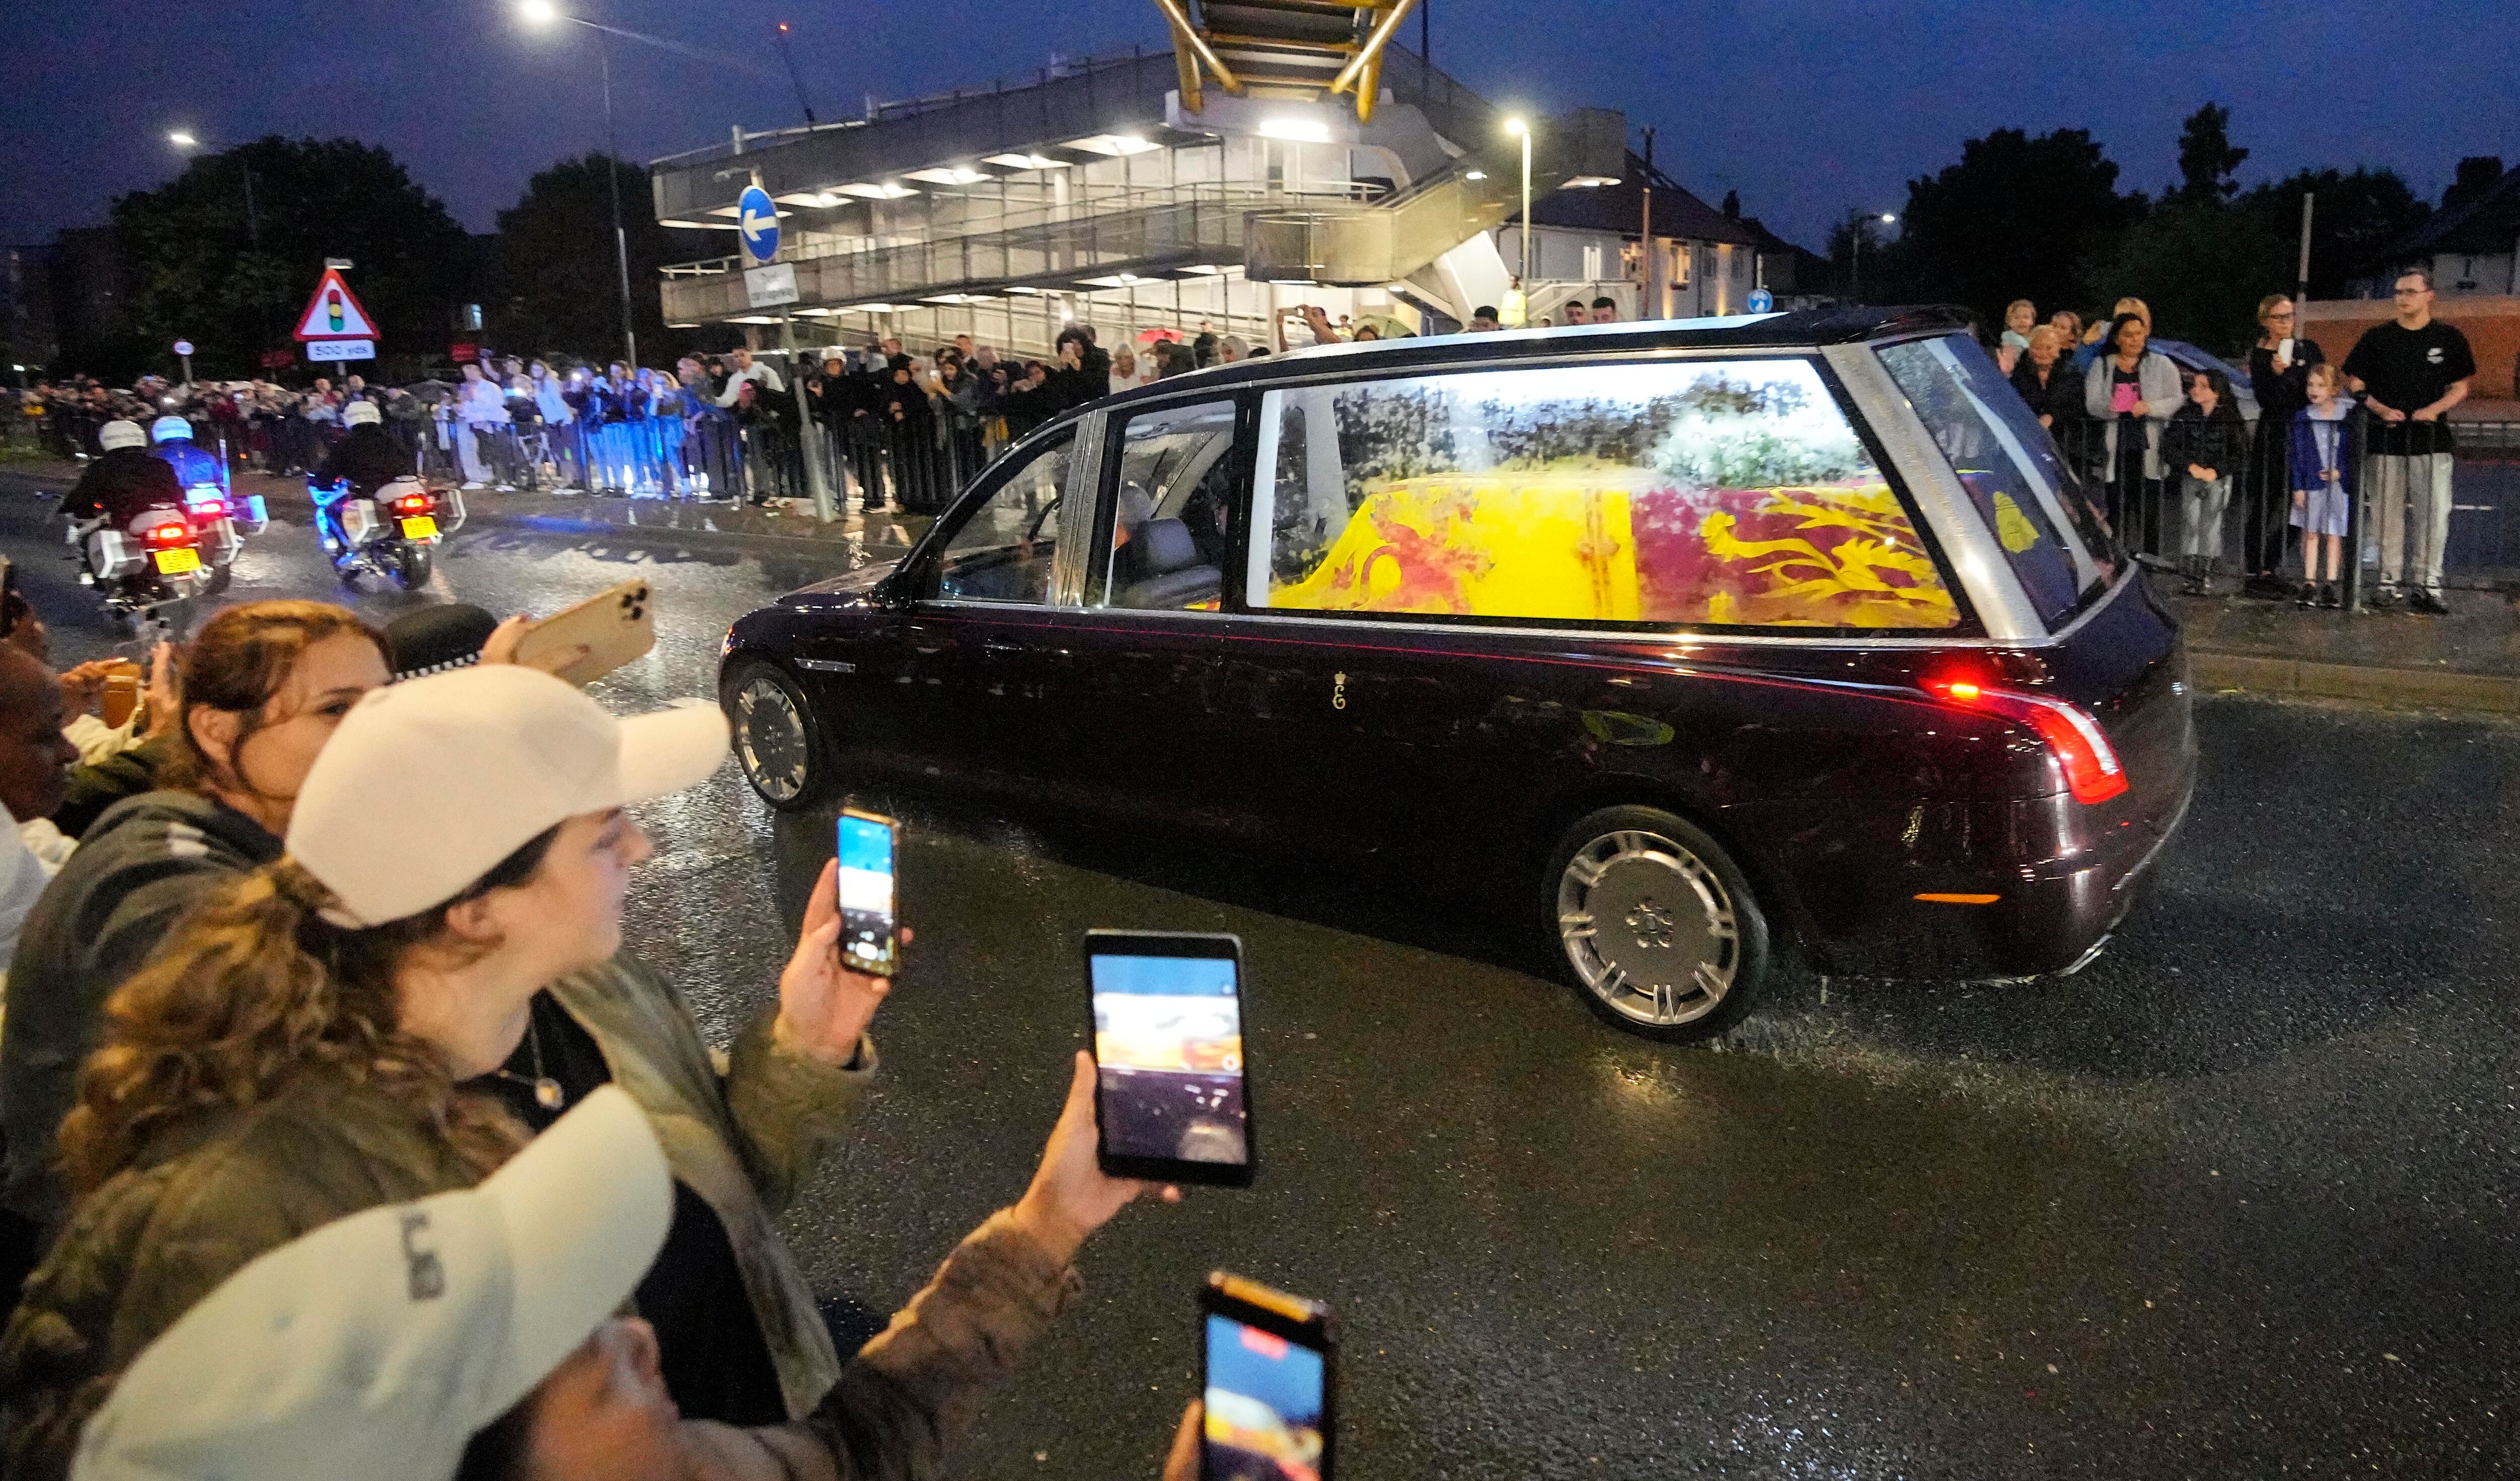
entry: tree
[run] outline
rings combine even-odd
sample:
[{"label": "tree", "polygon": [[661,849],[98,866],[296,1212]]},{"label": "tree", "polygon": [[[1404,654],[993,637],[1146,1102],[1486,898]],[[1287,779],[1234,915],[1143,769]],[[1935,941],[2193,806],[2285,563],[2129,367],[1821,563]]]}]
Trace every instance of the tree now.
[{"label": "tree", "polygon": [[2285,246],[2280,264],[2272,264],[2270,292],[2290,290],[2295,281],[2302,198],[2307,193],[2316,193],[2312,239],[2311,292],[2314,298],[2341,297],[2354,277],[2396,266],[2374,260],[2390,245],[2423,223],[2432,212],[2394,170],[2358,167],[2348,174],[2332,168],[2299,171],[2282,181],[2260,185],[2238,198],[2239,207],[2260,217],[2268,230],[2279,234]]},{"label": "tree", "polygon": [[437,200],[416,184],[387,151],[350,140],[268,138],[198,159],[166,186],[118,198],[112,213],[117,245],[133,280],[132,317],[137,334],[159,346],[181,337],[197,343],[196,370],[208,377],[254,374],[256,350],[292,345],[293,318],[317,284],[329,256],[352,260],[350,283],[382,330],[381,351],[434,345],[453,325],[453,309],[469,292],[476,259],[472,240]]},{"label": "tree", "polygon": [[633,321],[642,359],[656,367],[686,348],[686,335],[665,330],[658,270],[669,263],[693,260],[731,247],[732,237],[711,245],[705,233],[668,230],[655,222],[645,169],[596,152],[553,165],[533,176],[518,203],[499,213],[492,254],[489,329],[496,344],[522,353],[563,353],[601,362],[620,357],[622,349],[618,277],[608,163],[620,192],[632,294]]},{"label": "tree", "polygon": [[[2095,267],[2147,209],[2144,197],[2118,193],[2119,168],[2085,129],[2062,129],[2034,138],[2014,127],[1965,142],[1960,161],[1931,177],[1911,180],[1903,236],[1882,252],[1883,288],[1901,299],[1959,302],[1993,318],[2013,297],[2030,297],[2044,312],[2054,306],[2085,307],[2100,297]],[[1873,259],[1868,246],[1864,278],[1873,282]]]},{"label": "tree", "polygon": [[2209,102],[2184,120],[2179,147],[2179,166],[2182,183],[2166,199],[2184,204],[2202,205],[2226,202],[2237,193],[2236,171],[2251,152],[2232,146],[2228,133],[2229,110]]},{"label": "tree", "polygon": [[2463,157],[2456,164],[2454,181],[2445,190],[2439,210],[2447,213],[2488,194],[2498,184],[2505,173],[2501,157],[2489,156]]}]

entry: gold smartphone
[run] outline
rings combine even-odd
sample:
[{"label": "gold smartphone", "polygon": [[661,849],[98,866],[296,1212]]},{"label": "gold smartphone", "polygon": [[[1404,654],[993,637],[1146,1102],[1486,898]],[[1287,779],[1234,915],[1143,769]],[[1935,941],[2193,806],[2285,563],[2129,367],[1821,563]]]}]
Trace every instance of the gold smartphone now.
[{"label": "gold smartphone", "polygon": [[654,607],[651,586],[644,578],[633,578],[531,625],[518,643],[518,661],[524,663],[582,645],[588,652],[557,672],[558,676],[582,687],[650,652],[654,645]]}]

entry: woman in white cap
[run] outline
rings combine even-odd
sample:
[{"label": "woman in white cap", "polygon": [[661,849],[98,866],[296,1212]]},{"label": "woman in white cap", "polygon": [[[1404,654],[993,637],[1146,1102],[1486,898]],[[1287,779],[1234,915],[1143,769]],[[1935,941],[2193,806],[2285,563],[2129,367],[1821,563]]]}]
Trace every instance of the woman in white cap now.
[{"label": "woman in white cap", "polygon": [[287,826],[288,856],[256,871],[201,913],[108,1005],[109,1029],[63,1129],[63,1159],[77,1206],[0,1344],[10,1474],[54,1476],[110,1376],[237,1265],[317,1225],[372,1205],[470,1185],[507,1154],[520,1134],[609,1080],[641,1102],[665,1143],[677,1185],[675,1229],[639,1300],[661,1334],[667,1382],[695,1415],[753,1423],[804,1415],[840,1372],[827,1329],[771,1221],[839,1128],[875,1064],[864,1031],[887,985],[840,966],[833,883],[827,867],[771,1010],[738,1040],[722,1078],[676,992],[616,955],[628,872],[651,848],[622,807],[698,784],[726,757],[724,715],[699,705],[619,721],[566,683],[528,669],[498,665],[374,690],[340,723],[299,786]]}]

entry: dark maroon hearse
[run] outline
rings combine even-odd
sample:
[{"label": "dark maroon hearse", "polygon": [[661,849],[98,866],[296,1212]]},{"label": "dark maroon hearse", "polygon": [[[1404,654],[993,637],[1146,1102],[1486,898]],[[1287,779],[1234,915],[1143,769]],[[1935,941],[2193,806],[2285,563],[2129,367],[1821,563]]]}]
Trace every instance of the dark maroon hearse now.
[{"label": "dark maroon hearse", "polygon": [[741,619],[727,637],[721,684],[748,780],[774,807],[804,808],[860,780],[942,777],[998,790],[1014,808],[1058,806],[1370,856],[1402,888],[1436,867],[1500,881],[1589,1004],[1619,1027],[1669,1040],[1714,1034],[1741,1014],[1787,936],[1832,972],[1987,979],[2072,970],[2101,948],[2186,808],[2196,763],[2180,636],[2032,418],[1952,311],[1823,312],[1411,339],[1308,350],[1177,378],[1085,407],[1030,434],[983,473],[901,562],[803,589]]}]

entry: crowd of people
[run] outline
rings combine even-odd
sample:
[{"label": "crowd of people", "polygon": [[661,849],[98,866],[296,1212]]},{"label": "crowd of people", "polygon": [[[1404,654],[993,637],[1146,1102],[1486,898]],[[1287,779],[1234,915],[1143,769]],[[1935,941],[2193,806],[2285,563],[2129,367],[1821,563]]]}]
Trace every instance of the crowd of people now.
[{"label": "crowd of people", "polygon": [[[1092,326],[1071,324],[1045,359],[1009,356],[965,335],[912,351],[896,337],[803,357],[802,386],[750,349],[682,358],[671,371],[504,358],[465,365],[461,382],[376,387],[354,373],[295,391],[265,381],[174,386],[152,377],[121,392],[88,381],[36,384],[0,409],[17,436],[63,457],[91,457],[104,422],[182,414],[240,466],[287,475],[318,470],[342,433],[347,403],[369,399],[417,469],[466,485],[755,504],[776,512],[808,496],[807,450],[835,503],[932,514],[1009,441],[1072,406],[1157,380],[1271,352],[1236,335],[1157,329],[1106,350]],[[2175,563],[2190,593],[2213,595],[2229,547],[2225,525],[2235,504],[2242,593],[2336,606],[2335,562],[2359,471],[2367,467],[2380,561],[2376,604],[2439,610],[2454,441],[2440,418],[2464,398],[2475,364],[2463,336],[2431,317],[2431,280],[2419,269],[2398,280],[2396,320],[2367,334],[2328,381],[2314,377],[2326,351],[2296,331],[2290,295],[2267,295],[2245,373],[2255,423],[2221,363],[2181,344],[2164,353],[2144,300],[2123,296],[2103,316],[2012,301],[1990,346],[2001,369],[2104,504],[2113,529],[2133,551]],[[1516,279],[1503,308],[1480,304],[1464,331],[1618,322],[1615,299],[1575,297],[1535,315]],[[1337,343],[1410,333],[1395,320],[1286,308],[1272,331],[1282,343]],[[2294,544],[2326,560],[2285,575]]]},{"label": "crowd of people", "polygon": [[[2378,568],[2372,606],[2444,613],[2443,561],[2452,497],[2454,432],[2442,419],[2466,399],[2477,368],[2464,335],[2434,317],[2430,273],[2414,268],[2393,285],[2395,317],[2362,335],[2342,362],[2330,362],[2318,341],[2297,333],[2297,308],[2290,294],[2271,293],[2261,301],[2246,372],[2257,419],[2246,422],[2229,377],[2213,364],[2183,365],[2154,345],[2151,311],[2140,298],[2124,297],[2087,327],[2078,313],[2060,309],[2044,321],[2026,298],[2009,304],[1995,350],[1998,364],[2081,475],[2103,492],[2112,528],[2136,552],[2176,560],[2190,593],[2211,595],[2227,545],[2227,513],[2235,499],[2241,509],[2238,548],[2244,595],[2338,606],[2353,500],[2365,493]],[[2297,540],[2301,575],[2288,580],[2285,558]]]},{"label": "crowd of people", "polygon": [[[1049,358],[1009,357],[966,335],[912,354],[897,337],[805,356],[801,401],[780,367],[749,349],[682,357],[671,371],[498,356],[463,365],[459,381],[384,386],[356,374],[315,377],[303,390],[266,381],[171,383],[151,376],[120,391],[86,379],[41,382],[0,396],[12,439],[67,460],[93,459],[106,422],[182,416],[195,423],[200,445],[221,449],[235,468],[289,477],[317,471],[343,434],[351,403],[371,402],[416,471],[477,488],[608,494],[782,507],[805,497],[810,484],[801,460],[809,427],[834,496],[870,508],[931,512],[1007,442],[1067,408],[1137,384],[1256,353],[1239,336],[1149,330],[1143,343],[1104,350],[1090,325],[1063,329]],[[1376,335],[1372,326],[1344,330],[1324,320],[1315,335],[1322,339]]]},{"label": "crowd of people", "polygon": [[[726,718],[707,704],[620,719],[554,674],[583,652],[516,661],[522,623],[451,604],[419,608],[386,629],[322,602],[255,602],[216,611],[116,714],[97,664],[55,673],[41,619],[12,593],[0,600],[0,1113],[5,1119],[8,1322],[0,1334],[0,1465],[22,1481],[80,1474],[562,1478],[929,1475],[1045,1329],[1080,1300],[1080,1247],[1148,1187],[1100,1170],[1090,1055],[1060,1066],[1066,1094],[1031,1181],[967,1237],[878,1338],[843,1356],[775,1221],[823,1162],[880,1065],[871,1032],[890,984],[845,964],[831,863],[825,864],[769,1007],[721,1053],[702,1040],[679,988],[621,951],[627,881],[652,844],[625,809],[696,786],[727,758]],[[1193,1414],[1164,1474],[1195,1474]]]}]

